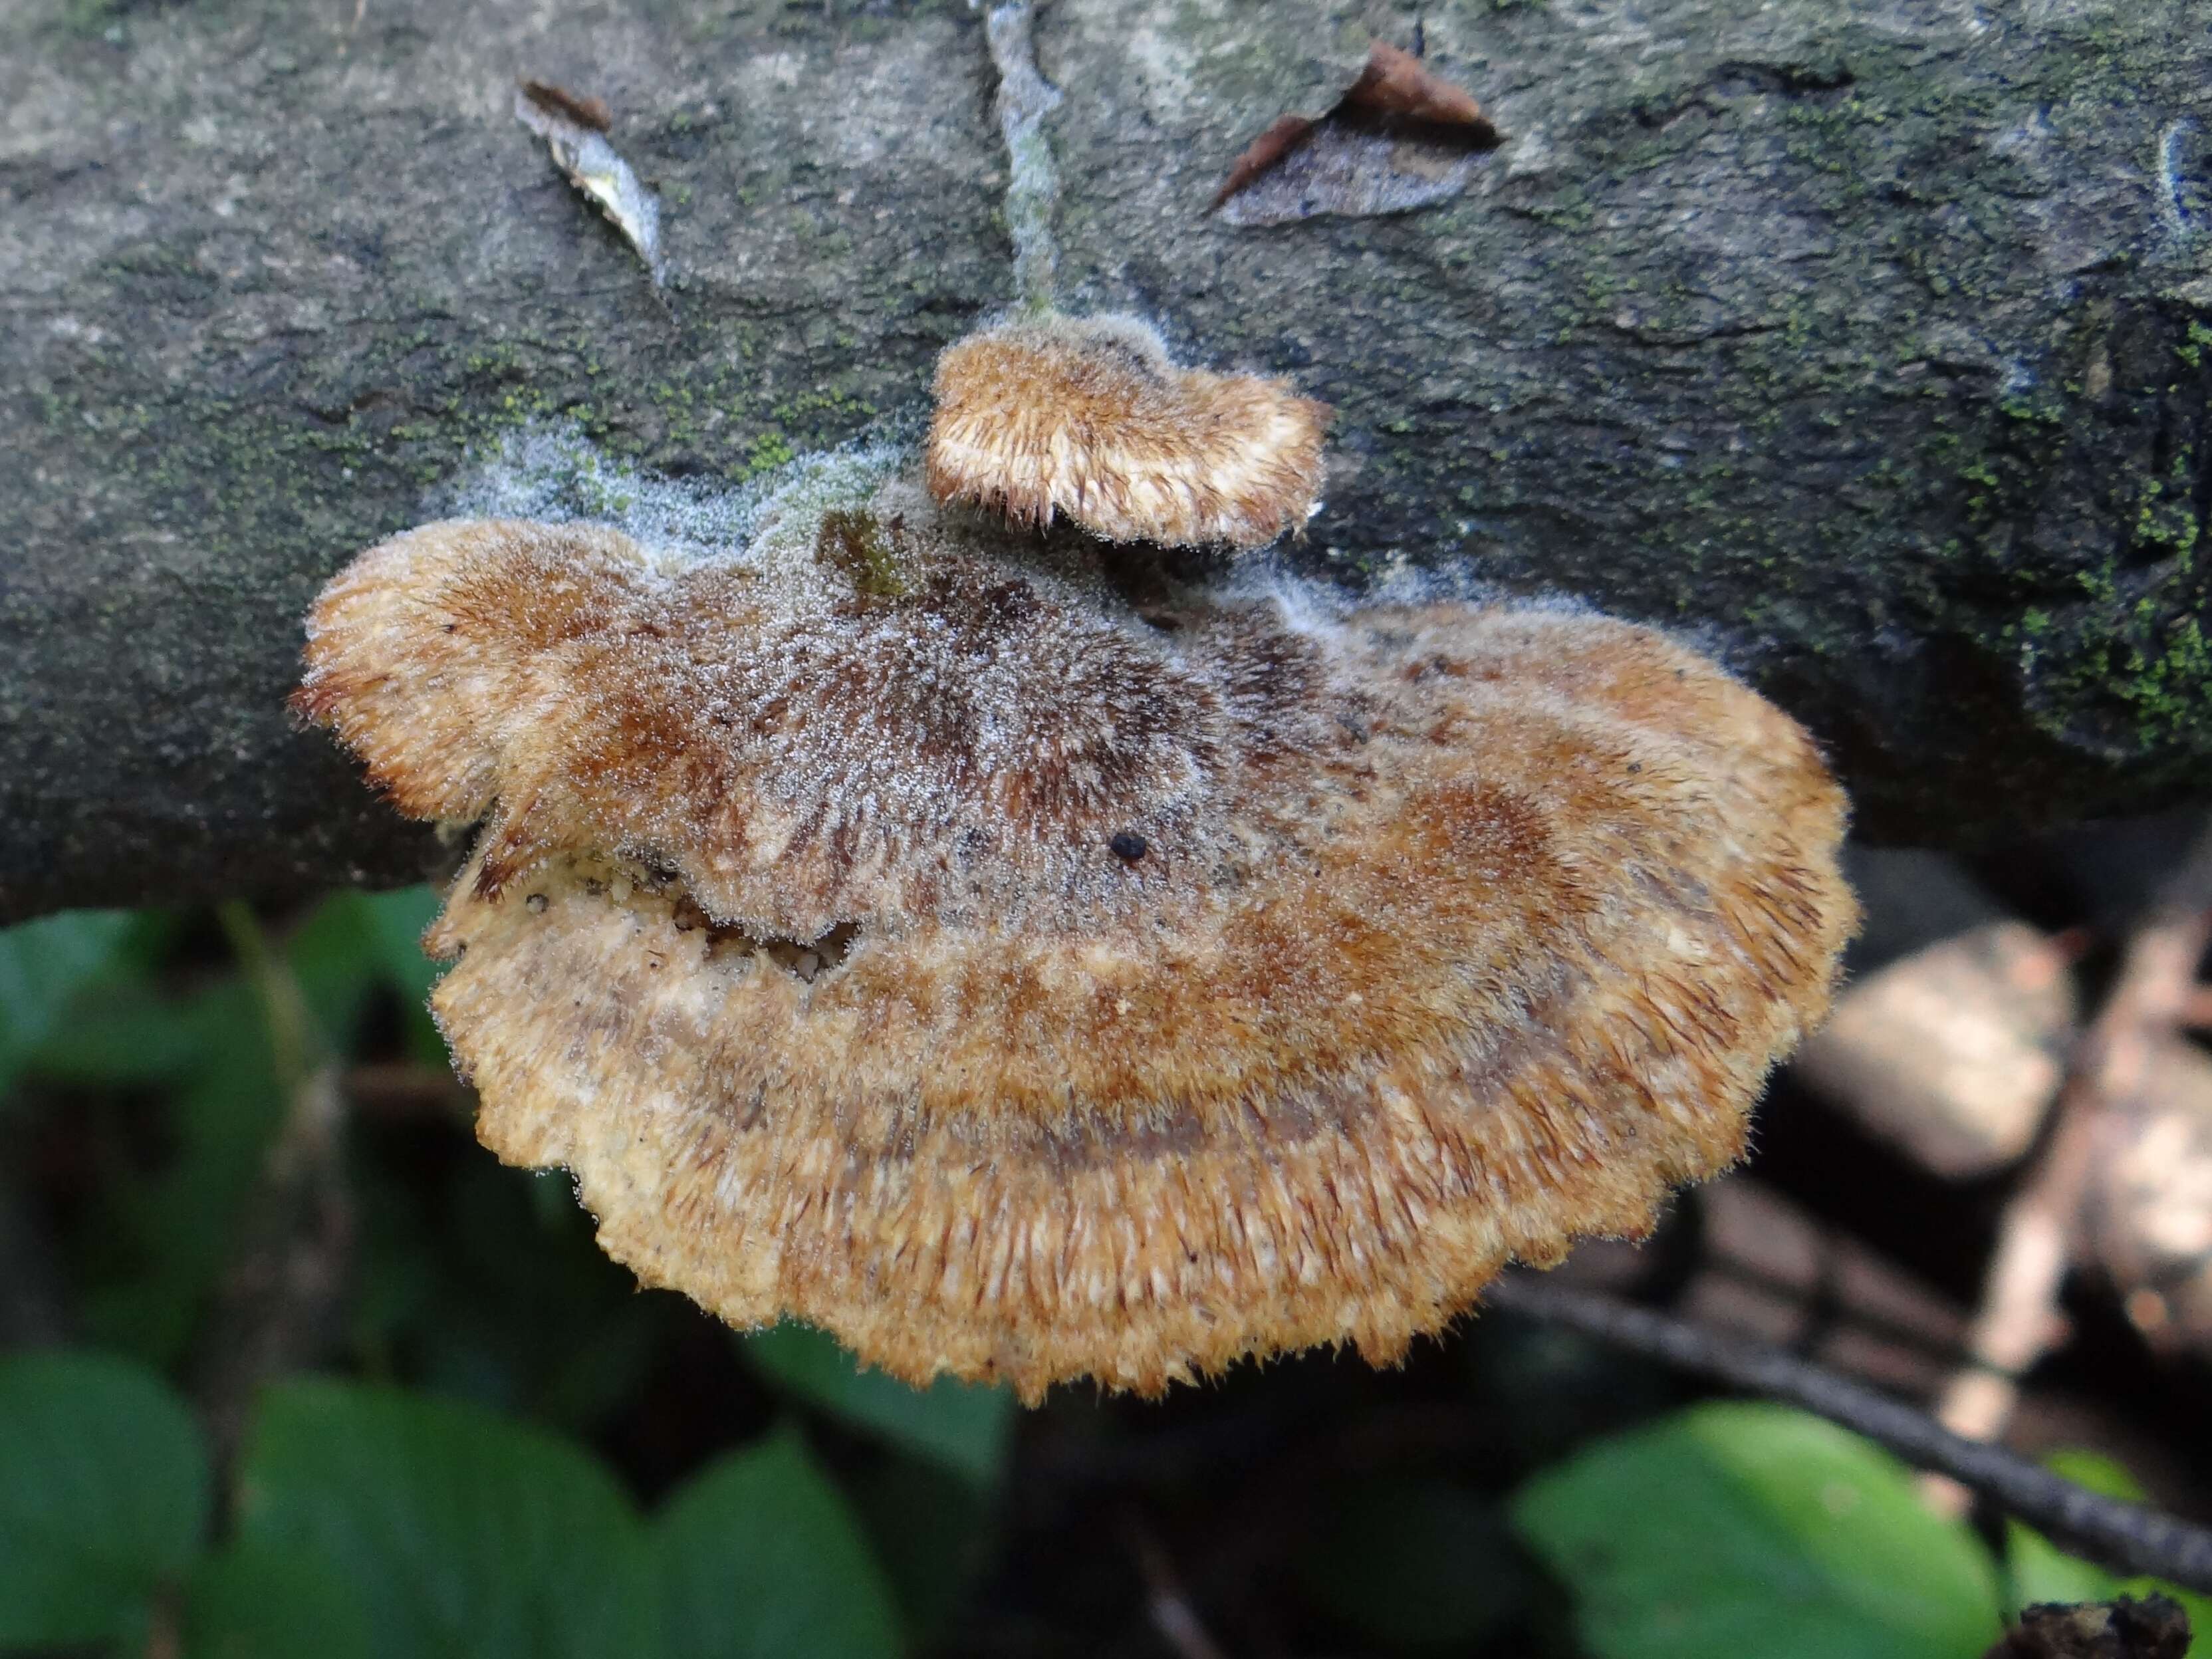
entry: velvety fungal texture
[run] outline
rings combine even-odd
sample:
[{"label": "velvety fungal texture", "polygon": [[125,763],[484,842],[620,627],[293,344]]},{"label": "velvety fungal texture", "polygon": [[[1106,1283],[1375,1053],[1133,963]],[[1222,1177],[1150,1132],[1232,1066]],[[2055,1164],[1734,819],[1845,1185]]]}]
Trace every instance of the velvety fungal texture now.
[{"label": "velvety fungal texture", "polygon": [[1508,1259],[1552,1263],[1582,1234],[1640,1235],[1670,1186],[1729,1164],[1766,1071],[1824,1012],[1855,907],[1835,865],[1845,804],[1800,728],[1709,662],[1651,631],[1583,613],[1415,599],[1349,611],[1286,585],[1184,588],[1085,538],[1003,534],[939,511],[915,483],[868,470],[754,511],[744,543],[711,556],[581,524],[453,520],[411,532],[362,555],[314,606],[301,709],[337,732],[404,811],[483,828],[428,945],[454,959],[434,1008],[481,1099],[480,1136],[510,1163],[571,1169],[611,1255],[744,1327],[796,1315],[901,1377],[1006,1380],[1027,1398],[1079,1376],[1148,1393],[1251,1356],[1346,1341],[1382,1363],[1462,1312]]},{"label": "velvety fungal texture", "polygon": [[1328,409],[1276,379],[1176,367],[1152,329],[1135,319],[1114,315],[1073,319],[1054,315],[988,328],[943,353],[935,373],[936,411],[927,446],[928,487],[939,502],[981,505],[1019,525],[1048,526],[1062,516],[1111,541],[1256,548],[1303,526],[1317,504]]}]

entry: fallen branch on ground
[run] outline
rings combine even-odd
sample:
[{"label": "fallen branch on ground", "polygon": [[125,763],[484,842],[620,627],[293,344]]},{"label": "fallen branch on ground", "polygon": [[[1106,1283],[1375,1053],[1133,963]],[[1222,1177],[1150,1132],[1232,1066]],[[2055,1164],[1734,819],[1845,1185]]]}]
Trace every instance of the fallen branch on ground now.
[{"label": "fallen branch on ground", "polygon": [[1485,1294],[1486,1305],[1519,1313],[1804,1408],[1873,1440],[1911,1464],[1949,1476],[2085,1558],[2118,1573],[2149,1575],[2199,1592],[2212,1593],[2212,1530],[2164,1512],[2094,1492],[2002,1447],[1960,1436],[1911,1405],[1768,1344],[1709,1329],[1659,1311],[1516,1273],[1493,1282]]}]

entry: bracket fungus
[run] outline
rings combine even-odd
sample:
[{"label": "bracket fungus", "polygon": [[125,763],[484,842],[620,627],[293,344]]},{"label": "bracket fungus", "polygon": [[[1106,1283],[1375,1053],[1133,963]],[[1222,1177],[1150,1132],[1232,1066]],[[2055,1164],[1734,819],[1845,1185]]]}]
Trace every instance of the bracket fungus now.
[{"label": "bracket fungus", "polygon": [[448,520],[403,534],[355,560],[314,605],[299,709],[336,732],[402,811],[483,828],[427,945],[457,962],[434,1000],[458,1063],[481,1092],[480,1138],[510,1163],[570,1169],[611,1255],[743,1327],[798,1316],[902,1378],[1003,1379],[1029,1399],[1075,1377],[1150,1394],[1249,1356],[1346,1342],[1381,1363],[1468,1309],[1508,1259],[1552,1263],[1581,1235],[1640,1235],[1671,1186],[1728,1165],[1767,1070],[1823,1012],[1856,907],[1835,864],[1845,803],[1802,731],[1711,662],[1649,629],[1582,612],[1418,599],[1356,608],[1283,583],[1182,587],[1083,538],[1024,537],[941,512],[911,479],[880,471],[861,488],[773,502],[744,545],[703,556],[577,524]]},{"label": "bracket fungus", "polygon": [[927,441],[927,483],[939,504],[978,506],[1018,526],[1048,528],[1061,517],[1109,541],[1255,549],[1304,524],[1318,507],[1323,438],[1332,410],[1275,378],[1178,367],[1149,324],[1121,313],[1072,317],[1058,310],[1053,293],[1057,256],[1051,228],[1060,184],[1043,124],[1063,95],[1038,72],[1029,3],[1011,0],[987,14],[985,33],[999,81],[999,112],[1009,161],[1006,210],[1019,309],[1015,319],[979,330],[944,351],[935,369],[935,412]]},{"label": "bracket fungus", "polygon": [[1304,524],[1318,501],[1328,406],[1298,395],[1281,380],[1177,367],[1152,328],[1131,316],[1103,315],[1077,319],[1049,313],[978,331],[945,350],[936,369],[936,410],[927,442],[928,487],[939,502],[979,504],[1020,525],[1048,526],[1061,515],[1110,541],[1257,548]]}]

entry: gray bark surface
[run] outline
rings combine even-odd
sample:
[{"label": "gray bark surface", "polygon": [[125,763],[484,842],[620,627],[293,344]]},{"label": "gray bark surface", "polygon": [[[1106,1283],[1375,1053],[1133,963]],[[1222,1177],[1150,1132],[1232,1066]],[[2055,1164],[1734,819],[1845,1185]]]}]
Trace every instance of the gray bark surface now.
[{"label": "gray bark surface", "polygon": [[[1141,311],[1191,360],[1287,373],[1339,410],[1328,507],[1291,560],[1358,580],[1401,564],[1464,564],[1503,591],[1564,594],[1688,632],[1821,734],[1876,836],[1954,840],[2212,793],[2212,565],[2197,529],[2212,502],[2212,23],[2199,0],[1466,0],[1419,9],[1430,63],[1479,95],[1508,137],[1459,198],[1416,214],[1235,229],[1203,212],[1234,156],[1276,114],[1327,108],[1376,36],[1411,42],[1410,7],[1056,0],[1036,20],[1039,66],[1066,96],[1044,125],[1059,163],[1059,283],[1071,307]],[[1011,294],[1006,177],[981,15],[963,6],[670,3],[614,8],[296,0],[3,0],[0,18],[0,912],[415,878],[443,855],[371,799],[346,759],[284,714],[310,596],[353,553],[423,518],[439,485],[524,423],[568,417],[610,452],[662,471],[742,478],[788,454],[919,419],[935,353]],[[509,113],[519,72],[605,98],[613,142],[662,195],[666,297]]]}]

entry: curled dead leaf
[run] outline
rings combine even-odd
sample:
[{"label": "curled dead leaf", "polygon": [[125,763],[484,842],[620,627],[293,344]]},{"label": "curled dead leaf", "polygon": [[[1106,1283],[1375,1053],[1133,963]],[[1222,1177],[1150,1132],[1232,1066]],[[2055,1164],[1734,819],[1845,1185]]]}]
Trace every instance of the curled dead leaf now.
[{"label": "curled dead leaf", "polygon": [[524,97],[548,115],[562,118],[581,127],[604,133],[611,129],[612,117],[610,106],[599,97],[575,94],[556,85],[532,79],[524,79],[520,84]]},{"label": "curled dead leaf", "polygon": [[1376,41],[1362,73],[1331,113],[1340,118],[1427,124],[1457,129],[1464,143],[1491,148],[1499,143],[1499,132],[1471,94],[1430,70],[1420,58],[1387,43]]},{"label": "curled dead leaf", "polygon": [[2065,1053],[2074,1039],[2078,1012],[2061,944],[2017,921],[1998,921],[1933,943],[1858,980],[1840,1000],[1832,1020],[1799,1052],[1796,1073],[1814,1091],[1875,1135],[1897,1146],[1921,1167],[1951,1181],[1979,1179],[2021,1158],[2033,1144],[2061,1082]]},{"label": "curled dead leaf", "polygon": [[1319,123],[1316,118],[1290,113],[1278,118],[1240,155],[1209,207],[1217,210],[1310,137]]},{"label": "curled dead leaf", "polygon": [[[1472,155],[1498,146],[1502,136],[1473,95],[1431,71],[1416,55],[1377,40],[1358,76],[1332,108],[1319,118],[1285,113],[1269,125],[1236,160],[1208,210],[1232,210],[1224,216],[1237,224],[1273,223],[1331,212],[1355,215],[1407,210],[1445,198],[1464,186]],[[1271,179],[1278,188],[1261,189]]]},{"label": "curled dead leaf", "polygon": [[2154,1047],[2137,1086],[2111,1103],[2103,1117],[2084,1210],[2086,1243],[2121,1297],[2125,1314],[2154,1350],[2167,1354],[2212,1354],[2212,1058],[2186,1039],[2170,1038]]},{"label": "curled dead leaf", "polygon": [[575,189],[592,201],[616,227],[646,265],[657,288],[665,281],[666,268],[660,247],[659,201],[604,135],[611,124],[611,112],[602,100],[575,94],[545,82],[526,80],[519,84],[514,104],[515,118],[545,141],[556,165]]}]

